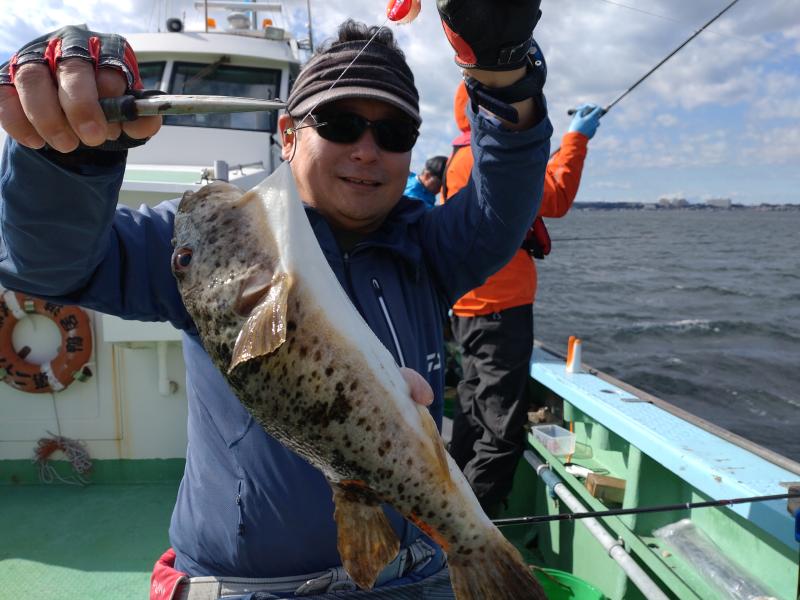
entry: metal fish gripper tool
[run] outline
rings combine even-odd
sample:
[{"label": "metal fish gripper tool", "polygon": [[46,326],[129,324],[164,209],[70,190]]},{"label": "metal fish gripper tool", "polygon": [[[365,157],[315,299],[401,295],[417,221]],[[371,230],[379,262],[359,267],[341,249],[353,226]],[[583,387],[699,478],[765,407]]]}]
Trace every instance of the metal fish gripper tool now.
[{"label": "metal fish gripper tool", "polygon": [[135,91],[124,96],[103,98],[99,102],[108,122],[119,122],[132,121],[145,116],[251,112],[280,110],[286,107],[286,103],[281,100],[265,100],[253,98],[205,95],[177,95],[165,94],[157,90],[148,90],[144,91]]}]

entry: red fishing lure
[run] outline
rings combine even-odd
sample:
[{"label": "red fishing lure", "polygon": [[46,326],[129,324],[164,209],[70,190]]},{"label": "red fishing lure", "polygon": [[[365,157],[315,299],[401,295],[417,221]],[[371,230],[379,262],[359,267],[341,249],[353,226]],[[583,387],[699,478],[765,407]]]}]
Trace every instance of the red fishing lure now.
[{"label": "red fishing lure", "polygon": [[399,23],[408,23],[414,20],[419,14],[421,7],[421,0],[389,0],[387,7],[387,16],[391,21]]}]

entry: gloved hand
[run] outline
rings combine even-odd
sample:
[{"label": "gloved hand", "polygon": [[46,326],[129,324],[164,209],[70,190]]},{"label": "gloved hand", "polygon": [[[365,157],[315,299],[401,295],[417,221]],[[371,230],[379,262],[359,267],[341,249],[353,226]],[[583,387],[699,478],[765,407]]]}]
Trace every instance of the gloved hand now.
[{"label": "gloved hand", "polygon": [[541,216],[537,216],[528,231],[520,247],[528,252],[533,258],[543,259],[550,253],[552,244],[549,233]]},{"label": "gloved hand", "polygon": [[119,138],[114,148],[138,146],[160,129],[161,117],[148,117],[124,124],[107,123],[98,101],[99,97],[119,96],[142,87],[135,55],[125,39],[118,35],[97,33],[78,26],[68,26],[33,40],[24,46],[6,63],[0,67],[0,124],[19,144],[39,149],[46,143],[61,153],[72,152],[81,143],[94,147]]},{"label": "gloved hand", "polygon": [[456,52],[455,62],[462,68],[475,68],[489,70],[511,70],[524,66],[527,60],[527,53],[530,48],[533,30],[541,15],[540,0],[437,0],[437,6],[445,32],[450,43]]},{"label": "gloved hand", "polygon": [[604,109],[594,104],[584,104],[577,108],[574,116],[568,130],[570,132],[578,132],[584,134],[590,139],[595,135],[596,131],[600,124],[600,119],[605,113]]}]

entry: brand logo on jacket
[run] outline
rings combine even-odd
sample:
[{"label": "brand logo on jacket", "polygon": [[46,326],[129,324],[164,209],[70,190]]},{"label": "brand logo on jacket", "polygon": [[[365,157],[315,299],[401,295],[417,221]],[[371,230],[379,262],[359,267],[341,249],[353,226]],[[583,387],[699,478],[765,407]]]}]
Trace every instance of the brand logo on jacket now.
[{"label": "brand logo on jacket", "polygon": [[435,352],[427,355],[427,370],[429,374],[436,370],[441,370],[441,356],[439,352]]}]

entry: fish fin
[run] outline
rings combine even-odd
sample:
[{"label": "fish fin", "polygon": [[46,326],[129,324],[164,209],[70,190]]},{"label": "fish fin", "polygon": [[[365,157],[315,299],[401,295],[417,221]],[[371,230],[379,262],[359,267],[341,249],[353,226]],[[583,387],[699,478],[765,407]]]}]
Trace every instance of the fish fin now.
[{"label": "fish fin", "polygon": [[497,530],[493,529],[491,533],[492,538],[480,548],[480,552],[453,554],[448,554],[448,564],[455,597],[459,600],[483,600],[491,598],[493,600],[548,600],[545,592],[529,567],[525,564],[516,548]]},{"label": "fish fin", "polygon": [[344,569],[357,585],[363,589],[371,589],[380,572],[397,556],[400,547],[400,543],[379,502],[372,491],[362,482],[341,482],[333,485],[335,510],[334,515],[337,526],[337,545]]},{"label": "fish fin", "polygon": [[424,429],[430,438],[434,448],[438,465],[441,470],[440,474],[442,482],[451,480],[447,454],[441,436],[434,420],[427,408],[424,405],[416,404],[419,411]]},{"label": "fish fin", "polygon": [[272,353],[286,341],[287,331],[287,318],[288,298],[292,283],[291,277],[285,273],[278,273],[273,277],[269,290],[255,307],[242,328],[237,339],[228,371],[230,373],[238,365],[249,360]]}]

